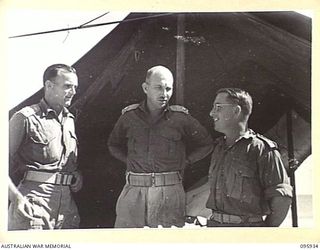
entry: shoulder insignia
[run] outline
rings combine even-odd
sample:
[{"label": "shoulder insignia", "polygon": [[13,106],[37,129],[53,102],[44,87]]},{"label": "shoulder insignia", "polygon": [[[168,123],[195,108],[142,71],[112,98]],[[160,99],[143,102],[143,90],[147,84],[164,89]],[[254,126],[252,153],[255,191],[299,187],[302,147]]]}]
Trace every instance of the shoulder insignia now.
[{"label": "shoulder insignia", "polygon": [[182,106],[178,105],[172,105],[170,106],[169,107],[169,108],[171,111],[182,112],[186,114],[190,114],[189,113],[188,109]]},{"label": "shoulder insignia", "polygon": [[278,149],[278,147],[277,143],[269,139],[262,135],[257,133],[256,136],[260,139],[272,149]]},{"label": "shoulder insignia", "polygon": [[122,109],[122,112],[121,110],[122,115],[127,112],[138,108],[140,104],[132,104]]},{"label": "shoulder insignia", "polygon": [[28,106],[21,109],[19,112],[20,113],[26,117],[28,117],[32,115],[37,113],[40,109],[39,105],[35,104],[35,105]]},{"label": "shoulder insignia", "polygon": [[72,113],[69,111],[67,112],[67,116],[75,120],[76,118],[76,116]]},{"label": "shoulder insignia", "polygon": [[213,140],[213,145],[214,147],[221,143],[222,143],[223,139],[224,141],[224,136],[220,136],[216,138]]}]

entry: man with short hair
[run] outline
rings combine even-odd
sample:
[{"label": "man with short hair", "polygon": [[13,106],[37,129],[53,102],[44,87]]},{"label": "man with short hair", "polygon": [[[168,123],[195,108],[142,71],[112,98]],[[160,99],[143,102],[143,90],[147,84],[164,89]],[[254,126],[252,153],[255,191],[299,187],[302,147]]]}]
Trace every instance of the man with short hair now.
[{"label": "man with short hair", "polygon": [[[251,227],[266,226],[275,227],[280,225],[285,218],[291,203],[292,192],[292,188],[289,184],[287,173],[283,165],[279,151],[276,143],[256,133],[248,128],[248,122],[252,109],[252,99],[248,92],[242,90],[237,88],[223,88],[218,91],[210,115],[213,120],[215,130],[224,134],[224,136],[217,138],[214,145],[209,172],[210,193],[207,203],[207,208],[212,209],[212,215],[208,221],[208,227]],[[263,216],[267,217],[263,221]]]},{"label": "man with short hair", "polygon": [[155,66],[147,71],[146,81],[141,85],[147,99],[139,104],[134,104],[124,108],[121,115],[109,137],[108,144],[111,155],[127,164],[126,183],[117,202],[115,227],[132,227],[137,228],[146,226],[151,227],[169,227],[173,226],[182,227],[185,221],[185,194],[182,184],[182,173],[185,168],[186,164],[191,164],[203,158],[212,151],[212,139],[203,126],[189,114],[187,109],[177,105],[171,106],[167,105],[173,93],[173,76],[169,69],[163,66]]},{"label": "man with short hair", "polygon": [[9,198],[11,202],[9,209],[8,224],[8,230],[39,229],[78,228],[80,220],[77,208],[71,193],[79,191],[82,186],[82,177],[77,169],[77,139],[74,126],[74,117],[66,107],[70,106],[73,97],[76,93],[76,89],[78,85],[78,79],[75,69],[65,64],[53,64],[46,69],[43,76],[44,90],[44,98],[38,103],[24,108],[14,114],[9,123],[9,143],[10,173],[12,174],[17,171],[24,171],[24,177],[17,188],[10,179],[9,184]]}]

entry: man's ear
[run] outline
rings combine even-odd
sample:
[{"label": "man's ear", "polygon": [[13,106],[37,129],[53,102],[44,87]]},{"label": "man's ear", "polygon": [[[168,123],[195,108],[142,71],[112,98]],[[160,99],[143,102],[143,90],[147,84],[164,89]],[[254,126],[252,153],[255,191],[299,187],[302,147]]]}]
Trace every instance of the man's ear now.
[{"label": "man's ear", "polygon": [[241,115],[241,113],[242,109],[240,105],[237,105],[235,109],[235,111],[234,111],[237,116]]},{"label": "man's ear", "polygon": [[142,83],[142,88],[145,94],[147,94],[148,84],[145,82]]},{"label": "man's ear", "polygon": [[49,80],[46,80],[45,84],[44,82],[44,87],[46,90],[52,88],[53,87],[53,83]]}]

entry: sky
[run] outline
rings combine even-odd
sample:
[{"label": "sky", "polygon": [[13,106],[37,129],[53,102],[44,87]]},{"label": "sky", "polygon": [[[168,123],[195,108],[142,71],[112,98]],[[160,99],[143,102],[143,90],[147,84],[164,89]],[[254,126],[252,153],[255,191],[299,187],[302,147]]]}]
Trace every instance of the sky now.
[{"label": "sky", "polygon": [[[42,75],[46,67],[55,63],[64,63],[72,65],[95,45],[117,25],[106,25],[98,27],[78,30],[74,30],[34,36],[7,39],[8,48],[7,52],[8,68],[7,80],[9,89],[8,108],[12,108],[39,90],[42,86]],[[128,15],[128,12],[90,11],[55,11],[31,10],[12,10],[7,13],[6,22],[8,37],[24,34],[59,29],[75,27],[79,26],[105,13],[109,13],[89,24],[101,23],[121,20]]]}]

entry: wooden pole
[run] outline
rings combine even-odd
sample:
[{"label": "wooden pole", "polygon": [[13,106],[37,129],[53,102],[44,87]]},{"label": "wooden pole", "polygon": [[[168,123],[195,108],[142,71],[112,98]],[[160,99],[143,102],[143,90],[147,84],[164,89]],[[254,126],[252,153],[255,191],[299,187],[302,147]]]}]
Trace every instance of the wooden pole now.
[{"label": "wooden pole", "polygon": [[184,38],[183,40],[185,33],[185,14],[178,14],[177,21],[177,44],[176,65],[176,81],[175,90],[176,100],[176,104],[180,105],[184,105],[184,93],[185,71],[185,49]]},{"label": "wooden pole", "polygon": [[288,153],[289,167],[289,171],[290,183],[293,188],[293,194],[291,207],[292,221],[292,226],[294,227],[298,227],[297,206],[296,192],[295,177],[295,171],[297,167],[296,162],[294,156],[294,147],[292,131],[292,113],[290,109],[287,113],[287,135]]}]

